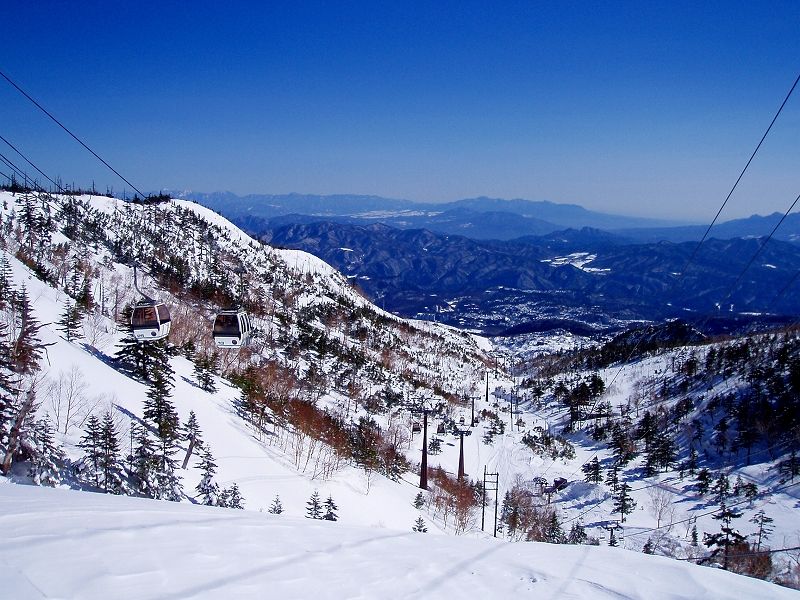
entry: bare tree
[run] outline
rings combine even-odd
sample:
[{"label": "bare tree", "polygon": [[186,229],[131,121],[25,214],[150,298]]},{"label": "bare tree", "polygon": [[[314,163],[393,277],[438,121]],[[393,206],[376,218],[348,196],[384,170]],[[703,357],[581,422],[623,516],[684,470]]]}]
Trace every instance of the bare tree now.
[{"label": "bare tree", "polygon": [[81,371],[75,364],[67,371],[61,371],[56,379],[48,382],[44,389],[44,393],[51,410],[52,417],[57,430],[67,435],[72,427],[79,425],[84,421],[88,414],[87,408],[89,402],[86,393],[88,386]]},{"label": "bare tree", "polygon": [[649,505],[648,511],[656,520],[656,527],[660,529],[662,521],[673,522],[675,513],[675,507],[673,503],[673,494],[658,485],[648,489]]}]

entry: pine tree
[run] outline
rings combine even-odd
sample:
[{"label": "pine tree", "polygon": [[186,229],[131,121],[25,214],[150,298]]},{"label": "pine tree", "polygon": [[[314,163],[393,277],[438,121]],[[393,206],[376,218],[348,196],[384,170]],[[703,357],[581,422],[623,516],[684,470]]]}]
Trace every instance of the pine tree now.
[{"label": "pine tree", "polygon": [[428,453],[431,455],[436,455],[440,454],[442,450],[441,445],[441,440],[435,436],[431,438],[431,439],[428,445]]},{"label": "pine tree", "polygon": [[120,368],[141,382],[149,382],[155,365],[165,363],[169,354],[165,340],[140,342],[134,337],[130,322],[132,307],[128,305],[121,313],[119,322],[121,330],[126,332],[125,337],[119,342],[117,351],[115,355],[115,361],[119,364]]},{"label": "pine tree", "polygon": [[15,291],[13,285],[13,274],[5,251],[0,251],[0,310],[4,310],[10,305],[10,301],[15,295]]},{"label": "pine tree", "polygon": [[337,512],[338,508],[333,500],[331,494],[328,498],[324,503],[325,509],[325,513],[322,518],[325,520],[334,521],[338,520]]},{"label": "pine tree", "polygon": [[101,448],[101,453],[99,465],[103,478],[103,490],[107,493],[119,494],[123,492],[124,487],[122,473],[122,466],[119,461],[120,444],[117,430],[111,411],[106,411],[103,416],[102,427],[100,432]]},{"label": "pine tree", "polygon": [[322,511],[319,493],[316,489],[307,503],[306,518],[317,519],[322,519]]},{"label": "pine tree", "polygon": [[56,443],[53,437],[53,430],[48,419],[43,418],[36,421],[31,440],[32,444],[29,474],[33,481],[37,485],[53,487],[61,481],[61,468],[65,458],[63,450]]},{"label": "pine tree", "polygon": [[233,483],[231,487],[227,489],[227,507],[233,509],[244,509],[244,504],[243,506],[244,499],[242,496],[236,483]]},{"label": "pine tree", "polygon": [[87,420],[86,425],[86,432],[78,444],[78,447],[82,449],[84,453],[83,461],[87,464],[88,478],[90,483],[100,489],[100,479],[102,455],[102,425],[100,419],[92,413]]},{"label": "pine tree", "polygon": [[710,487],[711,481],[710,473],[707,468],[702,468],[697,475],[697,490],[700,495],[705,495],[708,491]]},{"label": "pine tree", "polygon": [[177,471],[177,463],[175,457],[180,439],[179,420],[176,410],[170,400],[173,373],[165,353],[152,367],[144,409],[144,418],[153,424],[156,438],[154,446],[154,470],[153,474],[155,486],[154,492],[156,498],[174,501],[180,500],[182,489]]},{"label": "pine tree", "polygon": [[420,533],[427,533],[427,528],[425,522],[420,515],[416,520],[414,526],[412,527],[412,531]]},{"label": "pine tree", "polygon": [[132,462],[132,473],[135,483],[135,491],[144,496],[154,498],[157,492],[157,484],[155,473],[158,466],[155,459],[156,446],[147,428],[143,425],[132,424],[132,435],[136,443],[133,451]]},{"label": "pine tree", "polygon": [[721,527],[720,532],[713,534],[704,534],[704,544],[708,547],[716,546],[715,550],[710,555],[715,558],[721,551],[723,555],[723,569],[728,570],[730,548],[745,542],[745,537],[732,527],[732,521],[742,516],[742,513],[732,508],[727,507],[724,501],[721,501],[719,512],[713,515],[712,518],[721,522]]},{"label": "pine tree", "polygon": [[557,514],[555,510],[553,510],[548,518],[543,541],[554,544],[560,544],[564,543],[566,539]]},{"label": "pine tree", "polygon": [[722,504],[726,498],[730,495],[730,483],[728,477],[724,473],[720,473],[711,488],[714,495],[714,499],[717,504]]},{"label": "pine tree", "polygon": [[274,514],[280,514],[284,511],[279,497],[276,493],[276,496],[273,502],[268,511],[269,513]]},{"label": "pine tree", "polygon": [[202,437],[202,433],[194,411],[190,411],[188,420],[187,421],[183,428],[183,432],[182,439],[188,443],[187,451],[181,468],[186,469],[191,456],[195,449],[201,450],[204,443]]},{"label": "pine tree", "polygon": [[773,531],[773,526],[771,525],[774,521],[773,519],[766,515],[763,509],[761,509],[748,521],[754,524],[759,528],[755,534],[756,540],[755,549],[758,553],[761,549],[762,542],[767,540]]},{"label": "pine tree", "polygon": [[209,506],[214,506],[219,504],[219,485],[213,480],[216,473],[217,466],[214,460],[209,446],[205,445],[202,449],[200,454],[201,458],[199,463],[196,468],[200,470],[202,474],[200,481],[196,487],[201,504]]},{"label": "pine tree", "polygon": [[583,523],[580,521],[578,521],[573,523],[567,538],[567,543],[572,544],[578,545],[586,543],[588,536],[586,532]]},{"label": "pine tree", "polygon": [[196,356],[195,361],[194,374],[200,388],[205,391],[210,393],[214,393],[217,391],[213,373],[212,360],[208,355],[204,354]]},{"label": "pine tree", "polygon": [[631,513],[636,508],[636,503],[629,494],[630,490],[630,486],[627,482],[623,482],[619,485],[617,493],[613,497],[614,504],[613,508],[613,512],[618,512],[621,516],[621,521],[624,523],[626,515]]},{"label": "pine tree", "polygon": [[415,497],[413,504],[414,506],[417,510],[421,510],[423,508],[425,500],[423,494],[420,490]]},{"label": "pine tree", "polygon": [[655,551],[653,542],[652,538],[648,538],[644,545],[642,549],[642,552],[646,554],[654,554],[654,550]]},{"label": "pine tree", "polygon": [[611,489],[612,493],[617,493],[619,486],[619,465],[615,461],[612,465],[607,474],[606,479],[606,483]]},{"label": "pine tree", "polygon": [[21,291],[12,298],[12,306],[16,314],[16,319],[18,324],[16,340],[12,340],[9,350],[12,370],[21,375],[30,375],[38,371],[42,352],[48,344],[43,344],[38,337],[38,333],[42,326],[38,321],[33,312],[24,284]]},{"label": "pine tree", "polygon": [[76,303],[68,298],[65,301],[65,306],[60,318],[57,322],[58,330],[64,333],[65,337],[68,342],[72,342],[74,338],[78,337],[80,332],[81,316]]},{"label": "pine tree", "polygon": [[698,538],[698,533],[696,525],[693,524],[691,532],[691,544],[693,547],[697,547],[699,539]]},{"label": "pine tree", "polygon": [[585,476],[585,481],[591,483],[599,483],[602,481],[602,477],[599,460],[596,455],[592,460],[583,465],[581,468]]}]

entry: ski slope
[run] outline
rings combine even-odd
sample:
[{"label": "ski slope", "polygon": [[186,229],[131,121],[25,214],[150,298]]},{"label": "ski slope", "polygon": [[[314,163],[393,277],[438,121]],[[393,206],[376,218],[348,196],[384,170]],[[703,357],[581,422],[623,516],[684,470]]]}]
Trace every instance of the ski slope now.
[{"label": "ski slope", "polygon": [[451,599],[455,598],[622,599],[787,599],[800,597],[800,593],[757,580],[669,559],[609,547],[565,546],[468,539],[362,527],[235,510],[8,484],[0,479],[0,525],[5,537],[0,549],[0,597],[9,598],[94,600],[99,599],[214,599],[280,598],[284,599],[399,598]]}]

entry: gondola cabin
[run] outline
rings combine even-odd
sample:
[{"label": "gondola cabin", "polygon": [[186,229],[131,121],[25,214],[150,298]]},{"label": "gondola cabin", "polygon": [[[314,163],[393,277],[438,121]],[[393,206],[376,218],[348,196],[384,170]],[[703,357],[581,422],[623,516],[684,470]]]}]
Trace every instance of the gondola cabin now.
[{"label": "gondola cabin", "polygon": [[167,337],[170,331],[171,321],[169,310],[164,303],[153,301],[143,301],[134,305],[131,317],[131,324],[133,335],[137,341],[156,341]]},{"label": "gondola cabin", "polygon": [[412,434],[419,433],[423,430],[420,423],[415,421],[412,425]]},{"label": "gondola cabin", "polygon": [[223,310],[217,314],[214,322],[213,331],[214,340],[217,346],[223,348],[238,348],[247,344],[252,332],[252,325],[248,314],[242,310]]}]

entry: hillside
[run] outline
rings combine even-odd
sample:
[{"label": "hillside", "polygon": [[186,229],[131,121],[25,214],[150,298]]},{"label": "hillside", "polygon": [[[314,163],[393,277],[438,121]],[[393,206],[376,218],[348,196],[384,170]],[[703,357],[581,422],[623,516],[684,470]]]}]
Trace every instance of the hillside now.
[{"label": "hillside", "polygon": [[[315,490],[346,533],[352,526],[407,532],[422,525],[431,534],[462,537],[442,543],[441,561],[495,533],[505,540],[584,546],[546,551],[565,559],[533,575],[539,582],[571,578],[561,564],[588,565],[586,588],[635,596],[636,583],[610,584],[603,574],[607,550],[585,546],[610,543],[680,559],[668,568],[690,570],[698,588],[658,588],[667,597],[688,597],[715,584],[716,571],[685,566],[690,559],[721,566],[720,547],[703,543],[719,533],[721,503],[743,515],[730,518],[746,540],[724,551],[730,569],[797,586],[797,463],[792,432],[800,348],[796,330],[736,340],[712,340],[679,326],[645,333],[640,349],[633,331],[599,345],[596,339],[581,348],[576,337],[549,338],[549,346],[517,347],[513,358],[481,339],[438,324],[402,320],[371,305],[328,265],[306,253],[263,246],[211,211],[185,201],[133,204],[106,198],[2,193],[0,277],[3,352],[0,451],[11,463],[7,481],[279,513],[279,536],[324,537],[326,529],[299,517],[323,515],[312,506]],[[125,305],[135,298],[129,263],[135,254],[146,273],[139,284],[168,304],[174,318],[168,343],[141,345],[128,339]],[[236,299],[237,269],[241,268],[245,303],[259,331],[249,349],[213,352],[209,316]],[[429,410],[427,490],[419,491],[422,404]],[[92,418],[107,420],[118,449],[96,454],[105,441],[92,438]],[[529,562],[541,551],[489,545],[474,554],[523,553]],[[214,508],[227,524],[267,518]],[[630,570],[661,559],[622,553]],[[497,475],[497,492],[484,486],[484,472]],[[176,517],[193,540],[193,517]],[[455,477],[463,438],[465,477]],[[741,412],[760,390],[759,411]],[[13,517],[23,538],[34,524]],[[416,560],[416,537],[403,560]],[[452,575],[467,575],[462,564]]]}]

